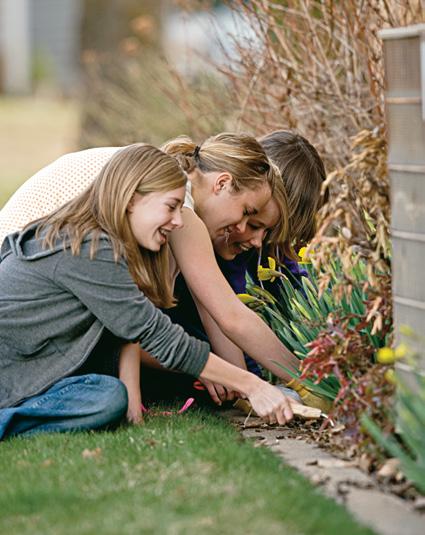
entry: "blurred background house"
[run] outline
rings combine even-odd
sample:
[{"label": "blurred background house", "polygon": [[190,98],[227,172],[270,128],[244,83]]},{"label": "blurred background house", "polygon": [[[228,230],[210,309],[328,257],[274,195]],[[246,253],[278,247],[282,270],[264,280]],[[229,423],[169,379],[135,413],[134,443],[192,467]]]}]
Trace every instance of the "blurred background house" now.
[{"label": "blurred background house", "polygon": [[253,34],[252,29],[220,2],[215,2],[212,12],[200,11],[183,12],[172,2],[158,0],[139,2],[132,0],[106,0],[102,2],[91,0],[0,0],[0,92],[8,94],[28,94],[42,87],[50,86],[66,96],[76,95],[81,81],[81,54],[86,48],[113,52],[127,38],[136,38],[143,44],[155,45],[161,48],[167,58],[181,74],[189,75],[208,68],[208,61],[220,63],[233,54],[231,35]]},{"label": "blurred background house", "polygon": [[64,95],[75,95],[80,79],[80,59],[83,0],[0,0],[0,88],[3,93],[12,94],[29,94],[40,84],[48,84],[56,88]]}]

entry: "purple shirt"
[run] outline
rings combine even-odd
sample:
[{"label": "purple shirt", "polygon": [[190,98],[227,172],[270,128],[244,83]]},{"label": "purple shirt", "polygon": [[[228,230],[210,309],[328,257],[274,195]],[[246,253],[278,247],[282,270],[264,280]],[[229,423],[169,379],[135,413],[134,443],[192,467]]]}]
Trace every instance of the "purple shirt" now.
[{"label": "purple shirt", "polygon": [[[235,293],[246,293],[246,273],[247,271],[255,283],[258,284],[257,271],[258,254],[254,251],[249,251],[249,252],[238,255],[232,260],[225,260],[218,256],[216,258],[219,266],[223,274]],[[307,271],[300,266],[297,262],[286,257],[284,257],[283,263],[294,276],[301,285],[301,277],[308,277]]]}]

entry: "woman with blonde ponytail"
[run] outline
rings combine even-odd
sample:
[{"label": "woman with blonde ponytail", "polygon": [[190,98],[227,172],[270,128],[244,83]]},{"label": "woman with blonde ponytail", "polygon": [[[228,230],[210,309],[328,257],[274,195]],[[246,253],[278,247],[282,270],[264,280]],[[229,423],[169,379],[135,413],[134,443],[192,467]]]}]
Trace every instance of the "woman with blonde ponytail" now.
[{"label": "woman with blonde ponytail", "polygon": [[[308,244],[314,236],[317,212],[328,196],[327,192],[321,193],[326,176],[324,165],[316,149],[302,136],[294,132],[283,130],[279,130],[261,137],[259,142],[269,157],[279,168],[282,177],[275,182],[272,197],[260,211],[250,217],[244,229],[236,229],[228,235],[216,237],[213,241],[214,249],[219,267],[233,289],[237,293],[246,293],[246,273],[258,285],[262,286],[280,300],[280,280],[277,276],[270,282],[259,280],[257,274],[258,264],[268,266],[268,257],[275,259],[276,269],[280,271],[283,266],[290,271],[292,283],[302,288],[301,278],[308,274],[298,266],[296,251]],[[173,309],[173,320],[179,322],[190,332],[196,332],[198,336],[202,335],[203,327],[190,293],[180,277],[176,284],[179,305],[177,310]],[[330,404],[303,387],[293,379],[288,385],[299,393],[306,404],[315,406],[327,412]],[[243,362],[242,351],[229,341],[223,339],[220,348],[215,347],[216,351],[232,356],[232,362]],[[259,368],[249,357],[245,357],[249,369],[261,375]],[[290,227],[288,231],[287,218],[288,212]]]},{"label": "woman with blonde ponytail", "polygon": [[[238,369],[210,352],[207,344],[187,335],[180,326],[174,325],[154,304],[165,307],[173,303],[169,274],[167,245],[171,235],[183,226],[182,210],[185,194],[186,176],[174,158],[149,145],[136,144],[117,151],[87,188],[77,197],[47,216],[6,237],[2,245],[0,259],[0,439],[15,435],[102,428],[119,422],[131,405],[131,421],[141,421],[140,379],[131,372],[139,369],[139,354],[132,353],[135,342],[163,367],[182,371],[206,381],[217,382],[246,396],[260,416],[272,422],[284,423],[293,415],[287,398],[276,389],[248,372]],[[119,380],[115,355],[124,347],[119,364]]]}]

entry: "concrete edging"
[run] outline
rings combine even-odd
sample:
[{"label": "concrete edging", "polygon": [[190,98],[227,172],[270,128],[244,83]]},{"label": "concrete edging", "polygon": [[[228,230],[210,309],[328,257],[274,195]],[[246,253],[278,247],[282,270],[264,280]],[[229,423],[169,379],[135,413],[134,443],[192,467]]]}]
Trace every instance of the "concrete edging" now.
[{"label": "concrete edging", "polygon": [[293,438],[294,431],[288,428],[262,425],[261,420],[257,418],[250,418],[247,427],[242,428],[246,417],[236,410],[231,410],[222,413],[224,417],[239,427],[242,436],[269,448],[290,466],[296,469],[322,491],[327,496],[344,505],[357,521],[371,528],[381,535],[423,535],[425,531],[425,516],[413,510],[404,500],[393,495],[384,493],[372,478],[360,470],[355,462],[344,461],[313,444],[301,438]]}]

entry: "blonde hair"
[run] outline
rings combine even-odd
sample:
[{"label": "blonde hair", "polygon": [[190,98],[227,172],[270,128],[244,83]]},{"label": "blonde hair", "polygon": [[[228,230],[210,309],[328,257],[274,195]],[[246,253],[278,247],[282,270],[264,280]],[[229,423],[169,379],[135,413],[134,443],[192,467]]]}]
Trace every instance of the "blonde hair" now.
[{"label": "blonde hair", "polygon": [[83,239],[90,234],[92,239],[90,251],[90,259],[95,256],[101,233],[107,233],[112,244],[115,261],[123,258],[127,261],[129,270],[136,284],[156,306],[169,307],[174,305],[168,261],[168,251],[165,246],[157,253],[139,246],[131,230],[127,214],[127,208],[134,194],[146,195],[153,192],[169,191],[184,186],[188,179],[176,160],[153,146],[139,143],[128,146],[118,151],[103,168],[95,180],[83,193],[48,216],[39,221],[38,236],[43,229],[47,229],[44,241],[45,247],[52,247],[56,240],[62,239],[64,248],[70,248],[72,255],[79,255]]},{"label": "blonde hair", "polygon": [[222,133],[217,135],[210,137],[199,146],[186,136],[181,136],[162,144],[161,149],[166,153],[176,157],[185,171],[189,173],[197,169],[203,173],[216,171],[230,173],[232,180],[231,185],[234,193],[246,189],[254,190],[268,184],[273,192],[276,182],[280,180],[280,174],[278,168],[271,163],[264,150],[255,138],[246,134]]}]

